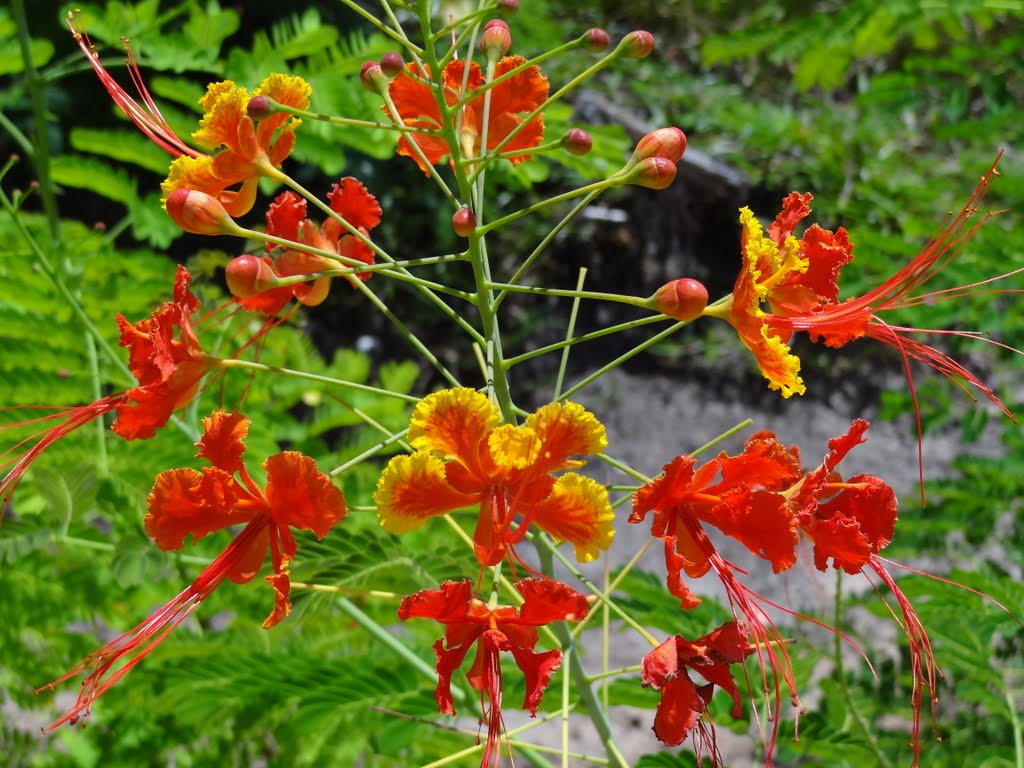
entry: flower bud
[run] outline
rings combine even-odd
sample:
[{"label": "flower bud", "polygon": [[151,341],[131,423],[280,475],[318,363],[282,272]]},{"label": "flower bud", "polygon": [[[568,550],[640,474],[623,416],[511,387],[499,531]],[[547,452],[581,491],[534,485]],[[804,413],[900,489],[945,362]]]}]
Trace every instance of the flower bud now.
[{"label": "flower bud", "polygon": [[584,156],[590,152],[593,144],[591,135],[586,131],[577,127],[566,132],[561,139],[561,146],[572,155],[579,156]]},{"label": "flower bud", "polygon": [[507,18],[515,16],[519,9],[519,0],[498,0],[497,6],[497,10],[500,15]]},{"label": "flower bud", "polygon": [[626,183],[632,184],[658,190],[666,188],[674,181],[677,171],[675,163],[664,157],[650,157],[642,160],[633,168],[626,179]]},{"label": "flower bud", "polygon": [[658,129],[644,136],[638,143],[631,156],[631,160],[637,162],[650,157],[663,157],[674,163],[678,163],[685,151],[687,144],[686,136],[682,130],[676,127]]},{"label": "flower bud", "polygon": [[362,66],[360,70],[360,78],[364,88],[368,91],[382,96],[388,90],[389,78],[384,72],[381,64],[374,61],[367,61]]},{"label": "flower bud", "polygon": [[247,105],[246,112],[249,117],[254,120],[261,120],[275,113],[276,109],[276,102],[272,99],[264,95],[251,97]]},{"label": "flower bud", "polygon": [[226,267],[226,280],[228,288],[232,295],[238,298],[248,298],[275,287],[276,277],[268,261],[253,255],[245,254],[231,260]]},{"label": "flower bud", "polygon": [[655,41],[653,36],[650,32],[643,30],[636,30],[625,36],[618,47],[626,58],[642,59],[650,55],[653,50]]},{"label": "flower bud", "polygon": [[488,54],[503,55],[510,49],[512,41],[510,31],[508,25],[503,21],[499,19],[489,21],[485,26],[480,41],[480,48]]},{"label": "flower bud", "polygon": [[380,62],[380,66],[383,72],[388,78],[392,78],[401,73],[404,69],[404,62],[400,53],[394,52],[389,52],[382,55]]},{"label": "flower bud", "polygon": [[599,53],[604,51],[610,46],[610,36],[606,30],[599,28],[593,28],[584,33],[584,38],[583,47],[587,50],[594,53]]},{"label": "flower bud", "polygon": [[195,190],[180,188],[173,191],[165,201],[165,208],[172,219],[180,228],[187,232],[206,235],[242,234],[242,230],[227,213],[223,205],[215,198],[205,193]]},{"label": "flower bud", "polygon": [[671,318],[682,321],[690,321],[700,316],[707,305],[708,299],[708,292],[705,286],[697,280],[690,278],[680,278],[665,284],[659,288],[650,300],[653,309]]},{"label": "flower bud", "polygon": [[456,235],[463,238],[468,238],[475,232],[476,226],[476,218],[472,211],[468,208],[461,208],[454,213],[452,220],[452,228]]}]

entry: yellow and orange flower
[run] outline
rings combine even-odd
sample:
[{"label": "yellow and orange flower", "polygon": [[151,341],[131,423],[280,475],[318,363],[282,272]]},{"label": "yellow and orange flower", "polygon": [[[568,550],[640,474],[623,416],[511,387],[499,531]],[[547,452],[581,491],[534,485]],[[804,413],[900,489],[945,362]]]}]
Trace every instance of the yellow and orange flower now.
[{"label": "yellow and orange flower", "polygon": [[[208,85],[207,94],[199,101],[205,111],[199,129],[192,134],[195,142],[217,154],[194,157],[183,155],[172,163],[168,177],[162,185],[162,200],[178,189],[198,190],[217,198],[231,216],[236,217],[248,212],[254,203],[258,178],[270,168],[277,168],[292,151],[295,141],[295,130],[302,121],[284,112],[274,112],[256,123],[247,113],[250,97],[247,91],[229,80]],[[274,73],[268,76],[253,93],[253,97],[264,96],[279,104],[303,110],[309,108],[311,88],[302,78]],[[241,187],[236,190],[228,189],[240,183]]]},{"label": "yellow and orange flower", "polygon": [[[416,452],[392,458],[380,478],[375,495],[378,518],[385,529],[398,535],[418,528],[429,518],[473,505],[480,508],[474,539],[476,556],[484,566],[499,563],[513,545],[522,540],[531,523],[557,539],[572,543],[578,560],[585,562],[595,559],[599,550],[607,550],[613,538],[613,514],[605,488],[592,479],[570,471],[555,478],[553,473],[582,466],[585,462],[569,456],[599,453],[607,446],[604,426],[580,405],[572,403],[549,403],[527,418],[522,425],[501,424],[500,412],[483,394],[468,388],[455,388],[429,395],[414,408],[408,438]],[[521,516],[517,529],[511,528],[515,516]]]},{"label": "yellow and orange flower", "polygon": [[[525,151],[540,144],[543,138],[543,120],[539,115],[522,127],[523,117],[538,108],[548,98],[549,84],[537,66],[531,65],[490,89],[490,104],[487,122],[487,150],[493,150],[514,131],[519,132],[501,148],[503,153],[518,153],[509,158],[514,165],[531,158]],[[426,174],[428,169],[411,146],[410,140],[416,143],[429,164],[437,165],[453,150],[439,130],[442,125],[442,115],[433,89],[423,81],[430,78],[430,72],[422,70],[413,62],[389,84],[390,97],[405,125],[434,133],[407,134],[398,140],[398,154],[412,157]],[[459,149],[464,157],[480,157],[484,125],[484,75],[478,64],[471,62],[466,83],[466,93],[462,92],[466,61],[453,59],[443,70],[440,84],[449,107],[470,96],[457,119]],[[495,81],[526,63],[521,56],[503,57],[496,65],[494,75]]]}]

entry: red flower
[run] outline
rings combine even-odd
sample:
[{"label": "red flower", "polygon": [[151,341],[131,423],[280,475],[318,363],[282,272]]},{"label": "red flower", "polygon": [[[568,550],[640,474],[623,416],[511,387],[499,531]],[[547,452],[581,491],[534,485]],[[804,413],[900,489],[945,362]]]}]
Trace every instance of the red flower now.
[{"label": "red flower", "polygon": [[495,749],[503,724],[501,716],[502,686],[499,653],[509,651],[526,679],[526,692],[522,708],[535,715],[548,681],[561,664],[561,652],[557,649],[541,652],[533,652],[539,637],[535,628],[556,621],[576,621],[585,617],[588,610],[586,598],[564,584],[546,579],[531,578],[518,581],[514,586],[525,600],[519,608],[504,606],[492,608],[474,596],[471,581],[444,581],[439,589],[423,590],[403,599],[398,611],[399,619],[430,618],[446,625],[445,636],[434,644],[437,661],[438,684],[435,693],[439,713],[455,714],[451,690],[452,673],[460,667],[471,648],[475,645],[476,655],[467,676],[470,686],[480,692],[482,708],[488,723],[488,734],[481,764],[498,763],[500,752]]},{"label": "red flower", "polygon": [[[738,688],[728,665],[741,662],[755,651],[744,626],[731,620],[706,635],[690,642],[679,635],[671,637],[643,658],[642,665],[642,684],[662,691],[655,717],[653,729],[658,739],[670,746],[679,745],[694,728],[698,728],[694,744],[698,764],[705,748],[710,754],[714,765],[719,765],[721,760],[717,747],[713,723],[704,717],[716,685],[729,694],[733,702],[732,717],[740,717],[741,702]],[[707,682],[701,685],[694,684],[687,670],[700,674]]]},{"label": "red flower", "polygon": [[35,434],[8,449],[1,458],[26,445],[30,447],[0,464],[0,469],[12,467],[0,483],[0,515],[5,502],[14,491],[24,472],[43,451],[65,435],[96,418],[113,411],[119,415],[112,425],[113,432],[128,440],[149,438],[170,419],[173,412],[191,402],[196,396],[202,379],[210,371],[220,365],[220,360],[205,354],[200,346],[192,324],[192,316],[199,307],[199,301],[188,288],[190,274],[179,265],[174,285],[173,301],[163,303],[148,319],[132,324],[118,313],[117,320],[121,333],[120,345],[129,348],[129,367],[138,381],[137,386],[124,392],[108,396],[88,405],[54,409],[51,414],[5,427],[15,427],[55,421],[59,423]]},{"label": "red flower", "polygon": [[825,571],[830,559],[834,567],[850,574],[863,573],[867,576],[866,568],[874,572],[891,591],[897,602],[903,619],[901,625],[908,639],[913,682],[911,700],[914,715],[911,741],[914,751],[913,765],[917,766],[920,749],[920,712],[925,687],[930,693],[933,720],[937,700],[936,685],[940,676],[927,633],[910,602],[885,567],[886,561],[877,554],[893,540],[899,504],[895,493],[882,479],[864,473],[845,480],[835,469],[853,447],[865,441],[863,436],[869,425],[863,419],[856,419],[847,434],[829,441],[829,452],[822,464],[803,478],[790,492],[801,530],[814,544],[814,559],[817,569]]},{"label": "red flower", "polygon": [[[520,131],[502,147],[502,152],[515,154],[509,158],[514,165],[531,158],[525,151],[537,146],[543,140],[543,122],[539,115],[521,128],[523,115],[531,113],[547,99],[549,84],[536,65],[527,67],[490,89],[490,107],[486,133],[488,150],[493,150],[515,130]],[[453,152],[447,141],[437,130],[442,123],[442,115],[433,89],[422,80],[431,77],[414,63],[409,63],[406,70],[390,81],[389,90],[396,109],[407,126],[422,129],[422,133],[404,135],[398,141],[398,154],[411,157],[424,172],[428,170],[411,146],[410,140],[418,145],[428,163],[436,165]],[[449,106],[456,104],[461,98],[470,97],[457,120],[460,148],[464,157],[478,157],[481,153],[481,143],[484,132],[484,76],[477,62],[470,63],[467,79],[465,61],[455,59],[444,68],[439,85]],[[495,67],[494,80],[498,79],[525,64],[525,58],[515,56],[502,58]],[[466,92],[461,91],[465,78]]]},{"label": "red flower", "polygon": [[288,565],[296,553],[296,542],[289,526],[311,531],[322,539],[347,512],[343,495],[307,456],[291,451],[271,456],[262,464],[268,478],[264,489],[259,489],[242,462],[249,420],[238,413],[216,412],[204,421],[205,431],[196,454],[212,464],[201,472],[187,468],[160,472],[147,501],[149,510],[144,521],[146,531],[162,550],[180,550],[189,534],[194,541],[228,526],[245,523],[243,530],[189,587],[139,625],[93,653],[46,688],[50,688],[89,669],[76,704],[49,727],[50,731],[66,722],[73,724],[88,715],[93,702],[149,653],[226,579],[245,584],[256,576],[269,550],[273,573],[265,578],[275,590],[275,607],[262,626],[270,629],[290,613]]}]

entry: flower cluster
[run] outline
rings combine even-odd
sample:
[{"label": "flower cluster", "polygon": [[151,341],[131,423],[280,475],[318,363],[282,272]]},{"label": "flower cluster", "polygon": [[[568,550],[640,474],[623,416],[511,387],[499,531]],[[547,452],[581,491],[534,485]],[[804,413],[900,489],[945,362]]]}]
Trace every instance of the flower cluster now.
[{"label": "flower cluster", "polygon": [[[855,418],[846,434],[830,440],[823,461],[808,470],[795,449],[770,432],[756,432],[736,454],[724,451],[702,462],[687,453],[671,459],[653,480],[609,455],[605,427],[592,412],[562,396],[529,398],[531,412],[513,400],[508,371],[519,361],[622,329],[616,327],[505,358],[498,315],[507,292],[543,293],[518,281],[570,216],[528,257],[507,284],[493,280],[485,240],[488,232],[555,203],[630,183],[660,190],[674,181],[688,142],[682,130],[671,126],[650,132],[608,177],[515,213],[485,220],[485,169],[498,160],[517,165],[548,152],[586,156],[594,140],[578,127],[545,144],[544,110],[576,83],[552,93],[536,59],[507,55],[513,40],[506,21],[481,19],[485,10],[515,12],[516,0],[500,0],[409,49],[413,62],[394,52],[362,67],[360,82],[380,98],[388,122],[349,121],[395,133],[395,152],[410,158],[443,189],[454,232],[465,242],[462,253],[397,261],[371,235],[385,213],[363,182],[346,175],[320,200],[282,170],[303,120],[328,118],[310,111],[312,87],[296,75],[270,74],[252,94],[230,81],[212,83],[200,101],[204,113],[192,138],[204,152],[176,137],[147,91],[129,48],[129,68],[140,99],[132,98],[104,68],[73,14],[69,22],[80,46],[110,95],[144,133],[175,157],[163,187],[163,206],[185,232],[241,237],[266,249],[226,259],[225,282],[238,306],[265,317],[258,338],[276,326],[286,305],[316,307],[329,299],[331,277],[342,276],[385,315],[450,384],[421,398],[360,384],[365,391],[415,402],[407,431],[396,433],[355,407],[351,410],[386,436],[356,462],[404,446],[379,467],[372,505],[353,505],[379,537],[451,534],[465,546],[465,563],[397,593],[366,593],[395,599],[397,620],[431,619],[445,628],[433,645],[437,681],[433,701],[442,716],[470,708],[485,729],[481,766],[502,761],[504,660],[514,662],[525,682],[522,708],[535,717],[546,688],[569,654],[578,701],[602,732],[610,756],[623,766],[592,682],[622,673],[660,693],[652,728],[659,741],[674,747],[693,735],[696,751],[721,762],[709,708],[717,689],[727,694],[735,718],[745,705],[736,674],[766,694],[770,734],[762,734],[770,766],[785,696],[799,708],[797,675],[784,637],[767,609],[785,609],[743,585],[744,570],[721,554],[722,538],[732,539],[775,575],[794,568],[805,545],[816,568],[860,575],[886,588],[899,607],[891,611],[909,641],[914,765],[919,759],[920,712],[926,695],[934,708],[939,674],[928,634],[881,553],[894,538],[899,503],[890,485],[872,474],[842,475],[840,465],[865,438],[868,422]],[[811,195],[792,192],[766,229],[749,208],[740,209],[740,270],[730,294],[710,304],[707,288],[689,277],[669,282],[648,298],[554,290],[552,296],[609,300],[655,311],[683,325],[706,315],[729,322],[771,386],[786,398],[806,391],[789,339],[798,330],[834,349],[858,338],[872,338],[975,388],[1011,417],[999,397],[959,362],[913,337],[925,331],[888,322],[887,311],[968,295],[992,281],[931,293],[920,292],[980,226],[973,218],[996,172],[993,164],[966,206],[911,262],[863,296],[840,299],[839,276],[855,257],[848,233],[812,225],[798,237],[797,228],[810,212]],[[253,473],[244,461],[250,418],[220,404],[203,422],[196,456],[204,466],[159,471],[147,498],[142,527],[158,549],[169,552],[229,529],[234,537],[184,590],[138,625],[91,654],[46,688],[87,673],[76,703],[50,727],[84,721],[98,697],[127,674],[224,582],[249,583],[265,568],[275,602],[262,627],[274,628],[292,609],[290,565],[300,549],[295,530],[326,538],[350,511],[333,478],[302,452],[281,449]],[[208,354],[196,329],[218,313],[201,316],[188,271],[179,266],[171,299],[136,324],[116,316],[136,386],[85,405],[54,409],[14,427],[45,427],[1,454],[0,513],[31,463],[53,443],[91,420],[114,414],[111,430],[126,440],[150,438],[182,407],[197,400],[208,375],[237,366],[340,386],[349,382]],[[650,523],[650,535],[661,543],[666,589],[686,612],[702,605],[691,582],[713,572],[723,588],[733,618],[695,638],[676,633],[661,641],[627,615],[612,585],[601,591],[570,559],[587,564],[612,548],[616,505],[632,499],[631,524]],[[365,282],[376,271],[408,282],[470,337],[487,386],[467,387],[410,332]],[[639,632],[653,648],[626,670],[588,677],[574,648],[597,601]],[[607,32],[594,29],[563,47],[603,56],[587,75],[618,59],[644,58],[655,46],[650,32],[632,31],[612,49]],[[415,277],[407,268],[451,261],[471,267],[474,288],[465,291]],[[261,178],[288,187],[269,203],[262,231],[244,229],[233,220],[255,208]],[[415,622],[396,632],[374,627],[375,639],[396,646],[418,632]],[[586,463],[592,456],[630,477],[628,485],[609,482]],[[479,42],[483,65],[457,50],[466,38]],[[473,654],[464,677],[478,698],[466,697],[455,676]],[[478,325],[446,302],[450,298],[472,306]],[[751,683],[743,666],[754,657],[761,679]],[[450,33],[455,44],[446,56],[434,49]],[[576,592],[556,566],[590,591]],[[416,654],[400,647],[403,656],[424,668]],[[310,202],[326,217],[313,221]]]}]

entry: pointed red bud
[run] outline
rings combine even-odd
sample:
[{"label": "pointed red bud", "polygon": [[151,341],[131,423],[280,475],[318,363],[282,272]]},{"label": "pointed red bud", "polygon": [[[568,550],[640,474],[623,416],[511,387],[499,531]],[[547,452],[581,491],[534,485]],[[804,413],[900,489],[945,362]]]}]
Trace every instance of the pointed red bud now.
[{"label": "pointed red bud", "polygon": [[650,32],[643,30],[636,30],[625,36],[618,46],[624,56],[628,58],[643,59],[650,55],[653,50],[655,41],[653,36]]},{"label": "pointed red bud", "polygon": [[254,255],[244,254],[231,260],[226,267],[226,280],[229,291],[237,298],[248,298],[275,287],[276,277],[270,265],[262,259]]},{"label": "pointed red bud", "polygon": [[172,191],[165,202],[165,208],[174,222],[186,232],[206,235],[241,234],[242,230],[227,213],[223,205],[215,198],[203,192],[183,188]]},{"label": "pointed red bud", "polygon": [[508,25],[503,21],[499,19],[495,19],[488,22],[485,26],[481,36],[480,45],[481,49],[489,54],[504,55],[510,49],[512,41],[510,31]]},{"label": "pointed red bud", "polygon": [[389,52],[382,55],[380,62],[380,66],[383,72],[387,77],[392,78],[401,73],[404,69],[404,62],[400,53],[394,52]]},{"label": "pointed red bud", "polygon": [[519,9],[519,0],[498,0],[497,9],[499,14],[506,18],[511,17],[517,14]]},{"label": "pointed red bud", "polygon": [[572,155],[579,156],[584,156],[590,152],[593,144],[591,135],[586,131],[577,127],[566,132],[561,139],[561,146]]},{"label": "pointed red bud", "polygon": [[634,167],[627,178],[627,183],[658,190],[666,188],[674,181],[677,171],[675,163],[664,157],[650,157],[642,160]]},{"label": "pointed red bud", "polygon": [[653,309],[671,318],[682,321],[689,321],[699,317],[708,304],[708,292],[705,286],[697,280],[690,278],[680,278],[665,284],[658,289],[651,299]]},{"label": "pointed red bud", "polygon": [[363,64],[360,70],[360,78],[363,85],[366,90],[374,94],[382,95],[388,91],[389,83],[389,79],[382,69],[382,65],[375,61],[368,61]]},{"label": "pointed red bud", "polygon": [[276,102],[272,99],[264,95],[251,97],[247,105],[246,112],[249,117],[254,120],[261,120],[275,113]]},{"label": "pointed red bud", "polygon": [[610,36],[606,30],[599,28],[593,28],[584,33],[584,40],[583,47],[587,50],[594,53],[599,53],[604,51],[610,46]]},{"label": "pointed red bud", "polygon": [[467,208],[461,208],[455,212],[452,218],[452,228],[456,235],[463,238],[468,238],[475,232],[476,226],[476,220],[475,216],[471,210]]},{"label": "pointed red bud", "polygon": [[678,163],[685,151],[687,144],[685,133],[677,127],[659,128],[644,136],[638,143],[631,157],[632,161],[639,161],[651,157],[664,157],[674,163]]}]

